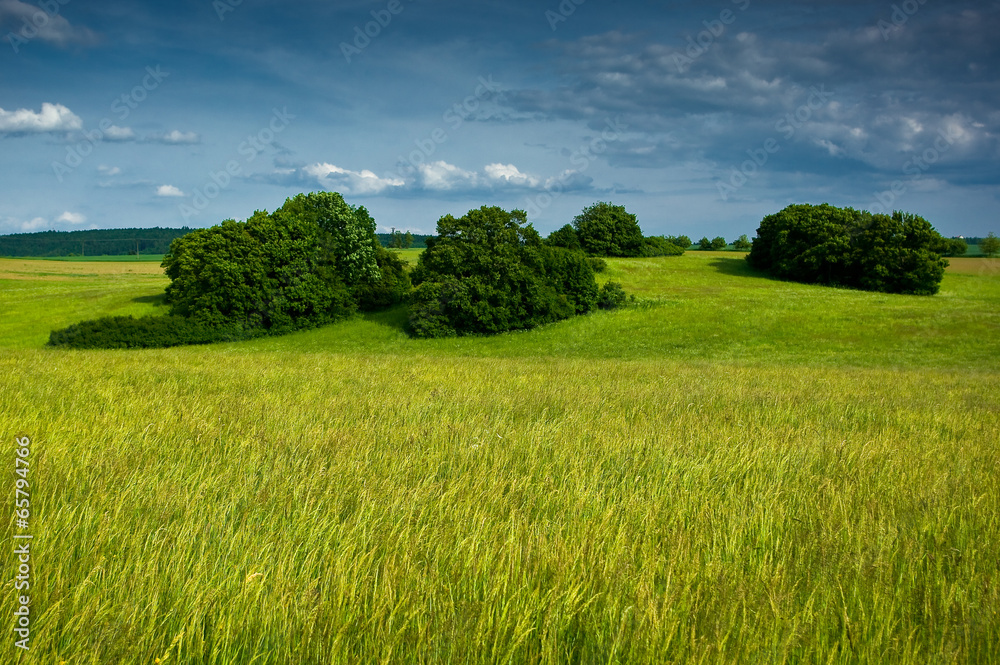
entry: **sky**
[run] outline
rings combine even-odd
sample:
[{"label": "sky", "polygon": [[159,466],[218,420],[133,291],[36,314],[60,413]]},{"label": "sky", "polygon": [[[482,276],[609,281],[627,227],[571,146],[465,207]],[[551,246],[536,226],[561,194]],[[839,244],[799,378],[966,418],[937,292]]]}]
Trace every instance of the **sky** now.
[{"label": "sky", "polygon": [[438,218],[487,205],[522,209],[543,235],[569,222],[588,205],[607,200],[635,213],[646,235],[753,236],[762,217],[793,203],[827,203],[879,212],[902,210],[924,216],[945,236],[1000,233],[1000,38],[1000,2],[719,0],[715,2],[596,0],[376,0],[372,1],[178,0],[155,2],[108,0],[0,0],[0,233],[96,228],[209,226],[276,208],[297,192],[337,191],[351,204],[367,206],[382,232],[391,228],[433,234]]}]

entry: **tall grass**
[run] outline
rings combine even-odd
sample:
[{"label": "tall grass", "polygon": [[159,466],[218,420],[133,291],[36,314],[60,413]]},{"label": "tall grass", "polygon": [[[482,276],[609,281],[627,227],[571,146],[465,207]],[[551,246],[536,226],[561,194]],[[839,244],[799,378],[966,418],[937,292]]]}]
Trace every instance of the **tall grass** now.
[{"label": "tall grass", "polygon": [[[978,368],[942,353],[933,367],[808,363],[779,343],[770,357],[725,360],[637,351],[630,321],[676,310],[665,304],[583,320],[618,329],[628,357],[612,358],[610,340],[590,356],[554,346],[552,328],[504,337],[510,341],[467,338],[384,351],[385,340],[345,342],[336,336],[380,328],[395,336],[391,322],[363,319],[271,342],[139,352],[82,352],[14,348],[0,353],[0,433],[32,436],[32,649],[26,656],[13,648],[11,586],[0,610],[8,641],[0,661],[89,663],[630,662],[988,663],[1000,660],[1000,451],[996,429],[1000,389],[995,359]],[[699,289],[721,309],[744,277],[722,274],[706,263],[673,265],[676,288]],[[911,307],[938,307],[940,333],[973,345],[946,298],[920,300]],[[611,266],[633,291],[653,286],[641,261]],[[751,285],[781,300],[796,287],[764,279]],[[985,304],[996,290],[992,275],[972,275]],[[15,577],[15,556],[0,556],[3,579]],[[854,297],[862,310],[868,294],[837,291],[827,302]]]}]

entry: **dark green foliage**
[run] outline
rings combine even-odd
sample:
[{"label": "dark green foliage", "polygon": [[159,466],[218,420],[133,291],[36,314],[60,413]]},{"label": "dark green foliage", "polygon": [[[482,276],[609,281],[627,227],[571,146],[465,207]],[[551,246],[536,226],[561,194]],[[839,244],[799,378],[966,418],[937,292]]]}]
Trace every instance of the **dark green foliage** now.
[{"label": "dark green foliage", "polygon": [[965,255],[968,250],[968,245],[964,239],[960,238],[953,238],[945,240],[946,245],[944,249],[943,255],[957,257]]},{"label": "dark green foliage", "polygon": [[686,251],[691,247],[692,243],[691,239],[683,234],[679,236],[664,236],[667,241],[681,248]]},{"label": "dark green foliage", "polygon": [[738,239],[734,240],[733,245],[734,249],[738,251],[750,251],[752,244],[747,235],[743,233]]},{"label": "dark green foliage", "polygon": [[491,334],[532,327],[588,311],[596,305],[597,291],[592,269],[583,253],[545,245],[522,211],[507,212],[497,207],[484,206],[458,219],[448,215],[440,219],[437,226],[438,236],[430,240],[411,277],[415,286],[411,300],[410,327],[414,336],[427,337],[474,334]]},{"label": "dark green foliage", "polygon": [[712,240],[710,244],[710,248],[717,251],[726,249],[728,244],[726,240],[722,237],[717,237]]},{"label": "dark green foliage", "polygon": [[616,282],[608,282],[600,288],[598,299],[598,306],[602,309],[615,309],[623,306],[627,303],[628,298],[621,284]]},{"label": "dark green foliage", "polygon": [[686,248],[681,247],[668,240],[664,237],[650,236],[643,239],[642,247],[640,255],[644,257],[671,256],[679,256],[683,254]]},{"label": "dark green foliage", "polygon": [[406,262],[400,258],[398,254],[379,246],[376,250],[376,261],[380,274],[380,278],[374,282],[361,284],[355,291],[355,296],[360,309],[366,311],[381,309],[406,301],[411,290],[411,282],[406,267]]},{"label": "dark green foliage", "polygon": [[808,283],[817,283],[893,293],[929,295],[937,292],[947,263],[939,253],[947,244],[925,219],[908,213],[874,214],[849,208],[841,209],[825,204],[820,206],[794,205],[763,219],[747,261],[755,268],[768,271],[775,277]]},{"label": "dark green foliage", "polygon": [[243,223],[228,219],[216,227],[197,230],[174,240],[162,265],[171,282],[166,289],[166,301],[171,307],[170,316],[139,319],[114,317],[85,322],[53,333],[50,343],[102,348],[163,347],[276,334],[321,325],[353,313],[359,307],[368,310],[389,306],[406,300],[411,285],[403,260],[381,247],[375,235],[375,223],[365,208],[348,206],[339,194],[323,192],[294,196],[271,215],[260,210]]},{"label": "dark green foliage", "polygon": [[173,240],[190,232],[188,227],[178,229],[170,228],[84,230],[67,232],[51,231],[0,236],[0,256],[22,257],[91,256],[107,255],[112,256],[135,255],[137,251],[141,255],[162,255],[167,253]]},{"label": "dark green foliage", "polygon": [[[548,283],[554,286],[560,302],[564,299],[572,306],[573,310],[569,315],[587,313],[597,306],[598,288],[594,276],[595,272],[589,258],[580,251],[574,251],[559,247],[542,247],[542,253]],[[561,304],[558,311],[562,311]]]},{"label": "dark green foliage", "polygon": [[991,257],[1000,252],[1000,239],[992,231],[986,236],[988,237],[982,239],[979,244],[979,248],[982,253],[988,257]]},{"label": "dark green foliage", "polygon": [[[342,277],[334,251],[338,241],[321,232],[315,214],[293,214],[288,209],[280,209],[273,216],[259,211],[245,222],[225,221],[219,226],[197,231],[175,241],[162,264],[171,282],[165,290],[172,314],[191,317],[204,324],[215,326],[230,324],[246,329],[287,330],[328,322],[354,312],[356,305],[350,287],[359,287],[358,281],[348,286]],[[340,257],[359,277],[378,276],[373,245],[369,266]]]},{"label": "dark green foliage", "polygon": [[607,268],[607,263],[604,259],[597,257],[588,257],[587,261],[590,265],[594,273],[600,273],[604,272]]},{"label": "dark green foliage", "polygon": [[610,203],[598,202],[587,208],[574,218],[573,225],[577,233],[582,248],[589,254],[597,256],[626,257],[634,257],[642,255],[643,235],[635,215],[627,212],[624,206],[616,206]]},{"label": "dark green foliage", "polygon": [[169,315],[137,318],[120,316],[85,321],[51,333],[48,345],[52,346],[85,349],[158,348],[246,339],[259,335],[257,331],[243,329],[237,326],[208,326],[188,317]]},{"label": "dark green foliage", "polygon": [[546,238],[546,244],[557,247],[562,247],[568,249],[577,251],[582,250],[580,240],[576,231],[572,225],[568,224],[553,232]]},{"label": "dark green foliage", "polygon": [[699,250],[707,251],[712,249],[712,242],[707,237],[703,237],[698,243]]}]

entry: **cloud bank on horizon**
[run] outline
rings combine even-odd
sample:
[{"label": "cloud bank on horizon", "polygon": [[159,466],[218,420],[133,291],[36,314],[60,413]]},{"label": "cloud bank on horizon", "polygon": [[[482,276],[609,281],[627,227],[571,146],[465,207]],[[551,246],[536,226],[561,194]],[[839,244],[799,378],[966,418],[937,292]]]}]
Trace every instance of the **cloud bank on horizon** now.
[{"label": "cloud bank on horizon", "polygon": [[752,235],[761,217],[794,202],[829,203],[878,211],[905,210],[925,216],[946,235],[980,235],[999,230],[1000,136],[1000,2],[986,2],[722,0],[718,3],[564,0],[546,3],[365,0],[337,3],[216,0],[144,3],[0,0],[0,150],[5,196],[0,208],[0,233],[93,227],[206,226],[279,206],[298,191],[331,190],[369,208],[379,225],[432,233],[438,217],[486,204],[523,209],[542,232],[558,228],[595,200],[626,204],[649,234]]}]

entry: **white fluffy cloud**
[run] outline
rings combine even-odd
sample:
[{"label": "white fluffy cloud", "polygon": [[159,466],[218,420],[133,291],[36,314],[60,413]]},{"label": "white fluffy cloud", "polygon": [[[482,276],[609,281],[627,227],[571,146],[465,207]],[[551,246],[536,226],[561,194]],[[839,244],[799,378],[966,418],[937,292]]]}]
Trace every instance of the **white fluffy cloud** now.
[{"label": "white fluffy cloud", "polygon": [[523,173],[513,164],[507,164],[495,163],[484,166],[484,172],[488,178],[498,183],[502,183],[516,186],[533,188],[538,186],[539,182],[538,179]]},{"label": "white fluffy cloud", "polygon": [[304,167],[303,172],[326,188],[346,194],[381,194],[393,189],[402,187],[406,184],[402,179],[394,178],[380,178],[370,170],[354,171],[348,170],[329,163],[318,163]]},{"label": "white fluffy cloud", "polygon": [[160,197],[181,197],[185,196],[182,190],[172,185],[160,185],[156,191],[156,195]]},{"label": "white fluffy cloud", "polygon": [[167,144],[195,144],[199,142],[200,138],[198,134],[194,132],[182,132],[176,129],[162,135],[151,137],[151,139]]},{"label": "white fluffy cloud", "polygon": [[437,191],[447,191],[459,189],[474,189],[480,186],[480,180],[479,175],[443,161],[438,161],[419,165],[417,169],[416,183],[420,188]]},{"label": "white fluffy cloud", "polygon": [[111,167],[104,165],[99,165],[98,168],[98,172],[102,175],[109,176],[113,176],[121,174],[121,169],[118,167]]},{"label": "white fluffy cloud", "polygon": [[85,222],[87,218],[83,214],[66,211],[59,216],[56,221],[59,222],[63,222],[73,224],[81,224]]},{"label": "white fluffy cloud", "polygon": [[0,133],[9,133],[18,134],[56,132],[78,130],[82,128],[82,120],[67,107],[60,104],[54,104],[46,102],[42,104],[40,113],[27,109],[21,109],[14,111],[6,111],[0,107]]}]

